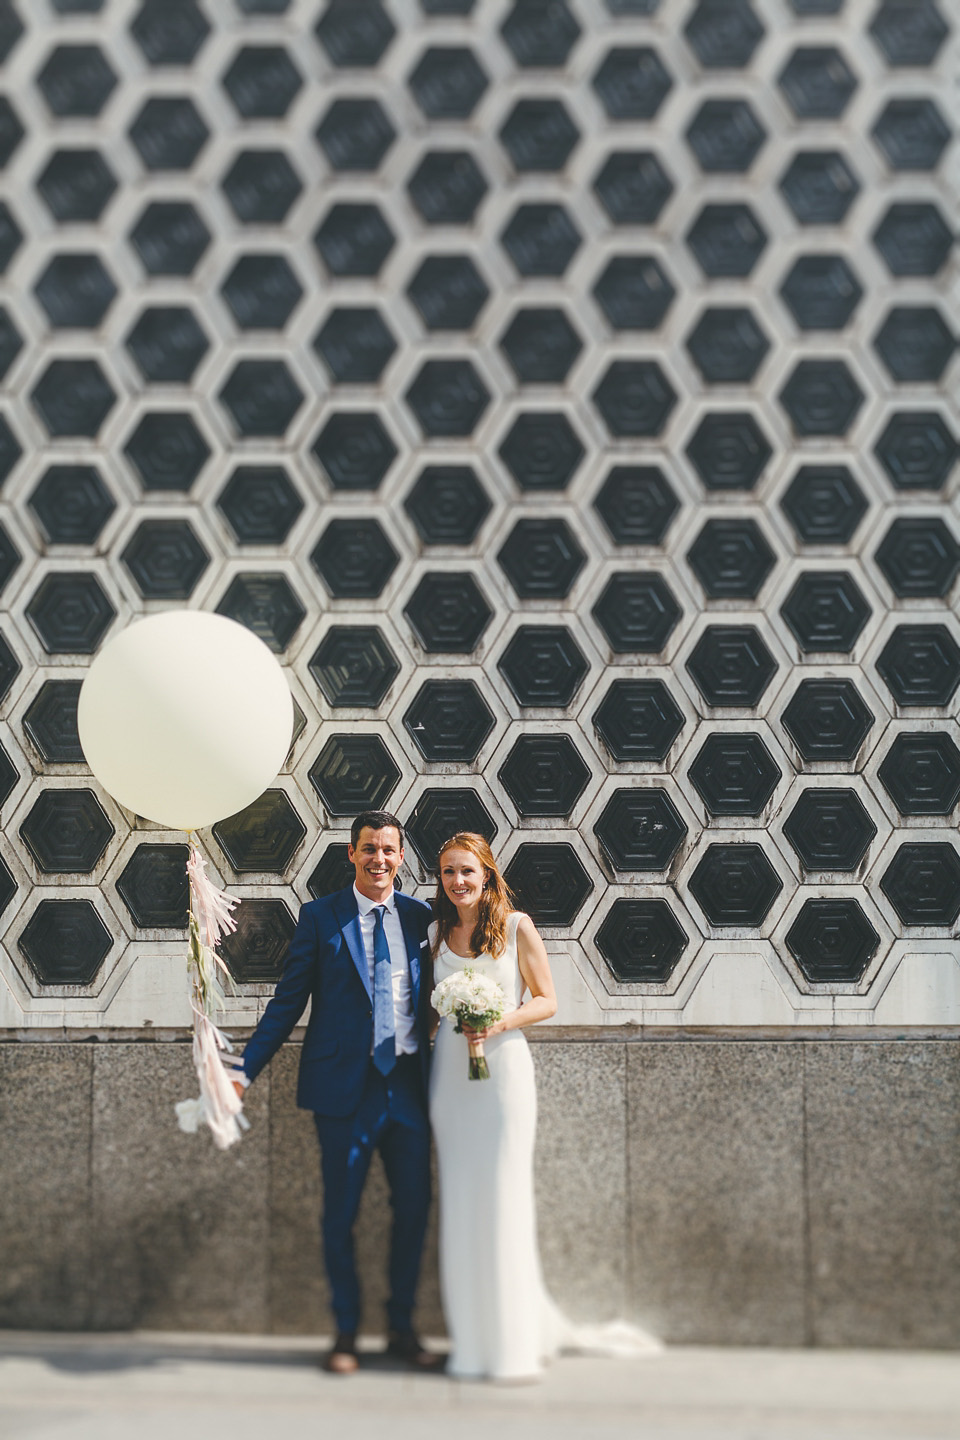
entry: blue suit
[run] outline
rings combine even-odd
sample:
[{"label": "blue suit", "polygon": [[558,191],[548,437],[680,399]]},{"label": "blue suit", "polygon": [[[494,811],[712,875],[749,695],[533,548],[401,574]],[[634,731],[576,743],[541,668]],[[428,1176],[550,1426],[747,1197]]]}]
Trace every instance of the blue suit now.
[{"label": "blue suit", "polygon": [[303,905],[278,985],[243,1053],[243,1070],[252,1081],[290,1035],[310,1000],[311,1011],[301,1052],[297,1094],[298,1107],[313,1111],[321,1150],[324,1192],[323,1231],[324,1254],[338,1331],[352,1333],[360,1326],[360,1297],[353,1252],[353,1227],[373,1150],[380,1148],[390,1189],[393,1212],[388,1318],[391,1329],[409,1331],[430,1200],[430,1138],[427,1111],[427,1073],[429,1062],[429,978],[422,975],[428,956],[426,934],[432,915],[428,906],[396,891],[394,898],[406,946],[418,1047],[415,1055],[400,1055],[392,1074],[383,1078],[372,1064],[373,1012],[370,977],[353,887]]}]

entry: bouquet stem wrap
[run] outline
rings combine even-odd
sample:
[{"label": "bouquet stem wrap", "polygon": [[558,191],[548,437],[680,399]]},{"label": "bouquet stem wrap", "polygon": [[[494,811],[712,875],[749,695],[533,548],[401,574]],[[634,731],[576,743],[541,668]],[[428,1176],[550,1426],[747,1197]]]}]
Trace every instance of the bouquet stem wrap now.
[{"label": "bouquet stem wrap", "polygon": [[224,1055],[232,1052],[231,1044],[213,1022],[213,1013],[223,1004],[218,987],[218,971],[230,983],[229,971],[217,950],[222,936],[237,930],[232,912],[240,902],[215,886],[206,874],[204,859],[191,832],[187,871],[190,893],[188,968],[191,982],[191,1006],[193,1014],[193,1058],[200,1089],[200,1098],[179,1102],[175,1107],[179,1126],[185,1133],[196,1133],[200,1122],[209,1126],[217,1149],[226,1149],[240,1139],[242,1132],[250,1126],[242,1113],[242,1106],[224,1062]]},{"label": "bouquet stem wrap", "polygon": [[[456,1019],[455,1033],[463,1033],[465,1027],[469,1030],[484,1030],[502,1018],[506,1003],[502,988],[488,976],[467,965],[463,970],[448,976],[435,987],[431,997],[431,1004],[440,1016]],[[478,1080],[491,1078],[482,1040],[468,1038],[469,1080]]]}]

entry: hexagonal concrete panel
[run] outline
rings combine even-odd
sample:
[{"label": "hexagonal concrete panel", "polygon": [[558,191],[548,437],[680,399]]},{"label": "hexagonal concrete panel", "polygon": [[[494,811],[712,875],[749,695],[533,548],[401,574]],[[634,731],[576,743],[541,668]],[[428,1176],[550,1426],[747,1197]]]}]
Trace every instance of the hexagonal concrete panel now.
[{"label": "hexagonal concrete panel", "polygon": [[748,308],[736,306],[722,307],[717,306],[706,309],[686,338],[686,348],[706,384],[732,384],[747,383],[754,378],[770,348],[770,341],[754,315]]},{"label": "hexagonal concrete panel", "polygon": [[896,277],[937,275],[947,262],[956,240],[938,206],[928,202],[892,203],[872,234],[873,243],[882,256],[890,273]]},{"label": "hexagonal concrete panel", "polygon": [[283,46],[249,45],[238,50],[222,77],[222,83],[238,114],[245,120],[282,118],[286,114],[303,85],[303,78],[294,60]]},{"label": "hexagonal concrete panel", "polygon": [[340,625],[329,629],[310,660],[309,669],[328,704],[335,708],[375,708],[380,705],[400,671],[400,664],[378,626]]},{"label": "hexagonal concrete panel", "polygon": [[659,872],[665,870],[676,854],[687,834],[687,827],[666,791],[658,787],[615,790],[593,827],[601,849],[617,872]]},{"label": "hexagonal concrete panel", "polygon": [[704,69],[739,69],[747,66],[765,31],[749,0],[699,0],[684,27],[684,35]]},{"label": "hexagonal concrete panel", "polygon": [[671,977],[684,951],[689,945],[689,938],[667,902],[661,899],[617,898],[596,934],[595,942],[616,981],[629,984],[665,984]]},{"label": "hexagonal concrete panel", "polygon": [[874,716],[850,679],[803,679],[783,712],[782,725],[805,761],[837,761],[848,762],[854,760],[875,721]]},{"label": "hexagonal concrete panel", "polygon": [[97,329],[117,296],[116,283],[98,256],[92,253],[55,254],[45,267],[34,285],[34,292],[53,329],[72,328]]},{"label": "hexagonal concrete panel", "polygon": [[94,44],[60,44],[52,50],[36,77],[36,83],[53,115],[59,118],[91,118],[99,116],[118,83],[118,77],[102,50]]},{"label": "hexagonal concrete panel", "polygon": [[614,151],[607,159],[594,179],[593,188],[609,218],[616,225],[654,225],[674,190],[674,183],[656,155],[649,151]]},{"label": "hexagonal concrete panel", "polygon": [[521,413],[516,419],[501,444],[498,454],[519,488],[524,491],[565,490],[585,457],[585,448],[565,413]]},{"label": "hexagonal concrete panel", "polygon": [[333,843],[327,846],[307,881],[307,887],[312,898],[321,898],[353,885],[355,878],[355,869],[348,857],[346,844]]},{"label": "hexagonal concrete panel", "polygon": [[830,150],[797,152],[780,181],[780,191],[801,226],[841,224],[860,190],[860,182],[846,157],[841,152]]},{"label": "hexagonal concrete panel", "polygon": [[594,506],[616,545],[660,545],[679,507],[679,501],[662,471],[655,465],[618,465],[612,467],[594,500]]},{"label": "hexagonal concrete panel", "polygon": [[236,913],[237,929],[221,941],[221,952],[232,977],[239,984],[275,984],[280,977],[288,948],[296,929],[296,921],[283,900],[245,897]]},{"label": "hexagonal concrete panel", "polygon": [[943,314],[933,306],[893,306],[874,338],[873,346],[893,379],[898,383],[940,381],[957,348],[957,340]]},{"label": "hexagonal concrete panel", "polygon": [[949,703],[960,681],[960,648],[945,625],[935,624],[898,624],[876,661],[877,670],[897,704],[906,707],[943,707]]},{"label": "hexagonal concrete panel", "polygon": [[929,66],[934,62],[950,30],[935,0],[910,0],[909,5],[900,0],[882,0],[874,14],[869,27],[869,31],[889,65],[896,67],[911,66]]},{"label": "hexagonal concrete panel", "polygon": [[851,540],[868,508],[868,501],[846,465],[802,465],[779,502],[799,540],[805,545],[845,545]]},{"label": "hexagonal concrete panel", "polygon": [[960,913],[960,855],[951,843],[902,843],[880,880],[880,887],[905,925],[942,927],[953,925]]},{"label": "hexagonal concrete panel", "polygon": [[130,127],[129,138],[148,172],[187,171],[191,169],[211,136],[205,120],[189,98],[180,96],[155,96],[146,100]]},{"label": "hexagonal concrete panel", "polygon": [[950,815],[960,800],[960,751],[949,733],[942,732],[903,732],[895,737],[878,769],[878,777],[901,815]]},{"label": "hexagonal concrete panel", "polygon": [[126,344],[144,380],[152,383],[185,384],[191,380],[211,345],[207,334],[192,310],[182,306],[161,306],[145,308],[126,337]]},{"label": "hexagonal concrete panel", "polygon": [[658,113],[673,85],[673,79],[657,52],[648,46],[616,47],[608,52],[593,78],[593,86],[609,119],[616,121],[650,120]]},{"label": "hexagonal concrete panel", "polygon": [[758,815],[762,813],[780,781],[782,773],[760,736],[754,733],[718,731],[708,736],[689,767],[689,777],[710,815]]},{"label": "hexagonal concrete panel", "polygon": [[516,63],[523,68],[549,68],[563,66],[581,33],[580,27],[565,0],[554,0],[548,5],[530,4],[528,0],[516,0],[500,28],[500,32]]},{"label": "hexagonal concrete panel", "polygon": [[397,241],[394,233],[378,207],[368,203],[337,203],[330,208],[314,235],[314,243],[328,271],[335,277],[359,276],[370,277],[377,276]]},{"label": "hexagonal concrete panel", "polygon": [[137,928],[144,929],[156,928],[185,930],[188,924],[189,888],[186,866],[189,851],[186,845],[142,843],[136,849],[117,880],[117,891]]},{"label": "hexagonal concrete panel", "polygon": [[490,842],[497,833],[497,826],[478,794],[470,788],[429,788],[424,790],[406,821],[407,836],[421,862],[428,870],[434,867],[440,847],[453,835],[460,832],[480,833]]},{"label": "hexagonal concrete panel", "polygon": [[150,66],[175,66],[191,64],[210,33],[210,25],[196,0],[144,0],[130,26],[130,32],[143,54]]},{"label": "hexagonal concrete panel", "polygon": [[361,69],[376,66],[390,45],[396,33],[394,25],[380,0],[364,0],[360,5],[351,0],[330,0],[321,14],[314,28],[314,32],[329,60],[337,68]]},{"label": "hexagonal concrete panel", "polygon": [[570,814],[589,782],[590,771],[570,736],[562,734],[523,734],[517,739],[497,774],[521,817],[564,817]]},{"label": "hexagonal concrete panel", "polygon": [[743,278],[751,274],[768,243],[767,233],[749,206],[742,203],[712,203],[704,206],[686,235],[686,242],[705,275],[710,278]]},{"label": "hexagonal concrete panel", "polygon": [[816,571],[801,574],[780,609],[780,613],[804,653],[828,652],[835,653],[850,653],[872,612],[850,572]]},{"label": "hexagonal concrete panel", "polygon": [[836,118],[843,114],[849,104],[858,85],[858,79],[841,52],[831,46],[801,46],[794,51],[777,77],[778,83],[797,119],[803,120]]},{"label": "hexagonal concrete panel", "polygon": [[517,173],[553,172],[562,171],[581,137],[578,128],[561,100],[547,97],[520,98],[514,105],[499,131],[499,137]]},{"label": "hexagonal concrete panel", "polygon": [[91,873],[102,857],[115,831],[93,791],[88,789],[60,789],[50,788],[41,792],[19,829],[19,833],[40,871],[44,873]]},{"label": "hexagonal concrete panel", "polygon": [[259,253],[255,255],[240,255],[221,284],[221,294],[240,330],[283,330],[303,297],[303,286],[285,257],[279,254]]},{"label": "hexagonal concrete panel", "polygon": [[591,396],[613,438],[634,437],[653,437],[661,433],[677,401],[677,394],[657,362],[645,360],[613,360]]},{"label": "hexagonal concrete panel", "polygon": [[618,572],[611,576],[591,611],[614,653],[658,653],[663,650],[670,635],[681,618],[682,610],[666,582],[660,575],[649,572]]},{"label": "hexagonal concrete panel", "polygon": [[591,719],[601,741],[616,761],[662,762],[684,727],[684,717],[664,683],[658,680],[636,679],[614,679]]},{"label": "hexagonal concrete panel", "polygon": [[471,362],[462,358],[450,358],[443,360],[427,360],[421,366],[404,397],[426,437],[465,437],[472,434],[491,401],[490,394]]},{"label": "hexagonal concrete panel", "polygon": [[880,944],[881,939],[855,899],[839,898],[811,899],[805,902],[785,937],[785,942],[804,976],[811,983],[856,983],[861,979]]},{"label": "hexagonal concrete panel", "polygon": [[519,519],[497,554],[497,559],[519,599],[564,598],[569,594],[578,575],[586,562],[586,555],[564,519],[544,517],[540,519]]},{"label": "hexagonal concrete panel", "polygon": [[809,871],[854,871],[860,865],[877,833],[877,828],[854,790],[814,787],[803,791],[783,825],[783,833],[796,853],[803,867]]},{"label": "hexagonal concrete panel", "polygon": [[283,360],[247,359],[236,363],[217,397],[230,414],[239,433],[245,437],[279,437],[285,434],[304,401],[304,394]]},{"label": "hexagonal concrete panel", "polygon": [[282,223],[303,191],[303,182],[287,154],[280,149],[244,149],[239,153],[221,181],[221,187],[235,216],[241,223],[251,225],[274,225]]},{"label": "hexagonal concrete panel", "polygon": [[863,391],[842,360],[811,360],[799,360],[778,397],[799,437],[842,436],[849,430],[865,399]]},{"label": "hexagonal concrete panel", "polygon": [[686,666],[706,704],[715,707],[752,707],[758,703],[779,667],[756,628],[749,625],[710,625],[705,629],[686,662]]},{"label": "hexagonal concrete panel", "polygon": [[755,598],[775,564],[776,556],[756,522],[746,517],[742,519],[715,518],[706,522],[687,553],[687,560],[709,598]]},{"label": "hexagonal concrete panel", "polygon": [[404,608],[404,614],[420,644],[427,653],[471,653],[478,645],[493,616],[493,612],[472,576],[466,573],[442,572],[427,572],[420,581]]},{"label": "hexagonal concrete panel", "polygon": [[35,186],[55,221],[61,223],[95,221],[100,218],[117,188],[118,182],[106,159],[98,150],[87,148],[56,149],[36,179]]},{"label": "hexagonal concrete panel", "polygon": [[375,598],[381,594],[400,559],[378,522],[370,518],[353,517],[331,520],[309,558],[333,598]]},{"label": "hexagonal concrete panel", "polygon": [[80,743],[77,722],[77,709],[82,681],[49,679],[44,682],[24,713],[23,728],[45,763],[84,763],[85,758]]},{"label": "hexagonal concrete panel", "polygon": [[130,233],[129,238],[148,275],[188,276],[192,274],[210,245],[212,237],[206,223],[193,205],[184,201],[153,201],[145,207]]},{"label": "hexagonal concrete panel", "polygon": [[943,488],[960,454],[960,448],[943,417],[936,412],[920,411],[893,414],[873,448],[874,452],[893,486],[898,490],[932,489],[939,490]]},{"label": "hexagonal concrete panel", "polygon": [[396,130],[390,117],[375,98],[350,97],[335,99],[322,117],[315,134],[332,170],[336,172],[373,173],[379,168],[396,139]]},{"label": "hexagonal concrete panel", "polygon": [[403,725],[426,761],[473,763],[495,724],[494,716],[474,680],[428,680],[422,685],[403,716]]},{"label": "hexagonal concrete panel", "polygon": [[516,312],[500,339],[499,344],[520,384],[556,384],[565,380],[583,348],[583,342],[563,310],[551,307],[527,307]]},{"label": "hexagonal concrete panel", "polygon": [[94,574],[71,571],[49,573],[42,580],[28,602],[25,613],[47,653],[93,654],[117,614]]},{"label": "hexagonal concrete panel", "polygon": [[59,358],[50,361],[31,392],[31,400],[49,434],[55,438],[95,438],[118,398],[96,360]]},{"label": "hexagonal concrete panel", "polygon": [[28,504],[46,539],[50,544],[94,545],[116,507],[116,501],[96,468],[90,465],[55,464],[48,467],[29,497]]},{"label": "hexagonal concrete panel", "polygon": [[213,834],[230,865],[238,873],[270,873],[283,874],[289,867],[306,834],[306,828],[284,791],[279,789],[269,789],[255,801],[240,812],[213,825]]},{"label": "hexagonal concrete panel", "polygon": [[124,453],[135,469],[144,489],[150,491],[189,491],[212,454],[211,449],[189,412],[165,411],[144,414],[124,447]]},{"label": "hexagonal concrete panel", "polygon": [[216,607],[216,612],[240,623],[253,632],[276,654],[283,654],[292,642],[306,616],[306,609],[283,574],[246,572],[234,576]]},{"label": "hexagonal concrete panel", "polygon": [[489,85],[489,77],[472,50],[463,46],[430,46],[422,55],[408,77],[407,83],[420,109],[428,119],[466,119],[470,117]]},{"label": "hexagonal concrete panel", "polygon": [[686,131],[686,138],[702,171],[708,174],[735,174],[748,172],[767,139],[767,132],[748,101],[735,98],[717,98],[704,101]]},{"label": "hexagonal concrete panel", "polygon": [[586,660],[570,631],[563,625],[524,625],[519,627],[498,660],[497,666],[518,703],[525,707],[565,707],[572,702],[589,668]]},{"label": "hexagonal concrete panel", "polygon": [[378,735],[353,732],[349,734],[335,734],[329,738],[309,771],[309,778],[329,813],[336,816],[354,815],[367,809],[383,809],[400,780],[400,771]]},{"label": "hexagonal concrete panel", "polygon": [[927,172],[935,170],[952,135],[950,126],[934,101],[923,97],[898,97],[887,102],[870,132],[892,171],[899,172]]},{"label": "hexagonal concrete panel", "polygon": [[655,257],[640,255],[617,255],[610,259],[594,285],[593,296],[614,330],[656,330],[661,326],[676,295],[675,287]]},{"label": "hexagonal concrete panel", "polygon": [[500,243],[507,252],[519,274],[523,276],[560,276],[564,274],[583,241],[583,237],[564,207],[556,203],[529,203],[519,205],[500,236]]},{"label": "hexagonal concrete panel", "polygon": [[935,516],[913,517],[902,516],[892,522],[874,556],[897,597],[927,597],[942,598],[949,593],[960,567],[960,545],[942,520]]},{"label": "hexagonal concrete panel", "polygon": [[407,182],[410,200],[425,222],[430,225],[467,224],[471,222],[489,187],[485,175],[470,152],[461,150],[428,151]]},{"label": "hexagonal concrete panel", "polygon": [[705,415],[686,448],[686,454],[705,488],[712,491],[753,490],[773,454],[772,447],[754,417],[747,412],[731,411]]},{"label": "hexagonal concrete panel", "polygon": [[423,543],[427,545],[469,545],[473,543],[484,520],[491,510],[491,501],[473,469],[464,465],[428,465],[423,468],[404,502],[404,508],[412,521]]},{"label": "hexagonal concrete panel", "polygon": [[147,599],[188,599],[210,563],[210,556],[186,520],[156,520],[142,521],[123,550],[121,557],[141,595]]},{"label": "hexagonal concrete panel", "polygon": [[802,255],[794,263],[781,285],[780,292],[798,327],[803,331],[820,330],[835,331],[844,329],[850,322],[863,296],[863,288],[856,274],[843,256],[830,254]]},{"label": "hexagonal concrete panel", "polygon": [[374,490],[378,488],[398,453],[396,446],[376,413],[354,411],[332,414],[314,441],[311,450],[334,490]]},{"label": "hexagonal concrete panel", "polygon": [[526,842],[519,846],[504,870],[504,876],[516,899],[519,908],[529,914],[538,925],[564,928],[572,925],[594,887],[575,850],[567,842],[549,843]]},{"label": "hexagonal concrete panel", "polygon": [[89,900],[43,899],[39,904],[18,939],[18,947],[42,985],[89,986],[95,980],[114,942],[98,912]]},{"label": "hexagonal concrete panel", "polygon": [[711,926],[720,927],[734,926],[754,929],[761,926],[783,886],[783,882],[774,870],[761,847],[755,843],[741,842],[732,844],[712,844],[708,846],[690,879],[689,888]]},{"label": "hexagonal concrete panel", "polygon": [[407,286],[407,295],[419,313],[426,328],[431,331],[470,330],[489,297],[489,287],[470,257],[466,255],[427,256]]},{"label": "hexagonal concrete panel", "polygon": [[226,520],[238,545],[281,546],[304,508],[304,501],[284,468],[277,465],[237,465],[217,499],[217,507]]}]

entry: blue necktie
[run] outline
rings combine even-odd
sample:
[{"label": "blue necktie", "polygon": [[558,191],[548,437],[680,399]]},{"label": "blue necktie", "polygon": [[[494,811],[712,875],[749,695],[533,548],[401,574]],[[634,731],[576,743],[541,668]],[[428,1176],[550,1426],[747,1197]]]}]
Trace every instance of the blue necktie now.
[{"label": "blue necktie", "polygon": [[389,948],[384,929],[384,905],[374,907],[374,946],[373,1008],[374,1014],[373,1063],[382,1075],[387,1076],[393,1069],[396,1062],[395,1045],[395,1020],[391,962]]}]

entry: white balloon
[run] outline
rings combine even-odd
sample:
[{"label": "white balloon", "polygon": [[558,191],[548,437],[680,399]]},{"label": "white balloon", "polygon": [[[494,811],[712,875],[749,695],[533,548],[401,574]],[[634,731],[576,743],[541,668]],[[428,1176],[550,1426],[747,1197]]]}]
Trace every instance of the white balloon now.
[{"label": "white balloon", "polygon": [[167,827],[182,830],[197,829],[239,812],[264,792],[284,763],[292,738],[293,702],[282,668],[266,645],[238,622],[211,613],[180,610],[137,621],[107,643],[91,664],[80,691],[78,714],[79,738],[87,763],[106,791],[123,807]]}]

